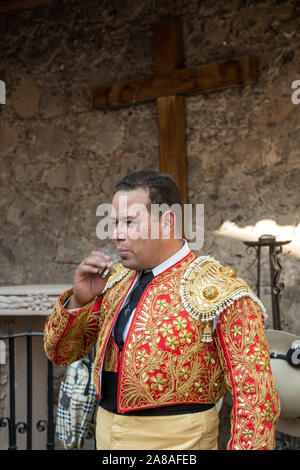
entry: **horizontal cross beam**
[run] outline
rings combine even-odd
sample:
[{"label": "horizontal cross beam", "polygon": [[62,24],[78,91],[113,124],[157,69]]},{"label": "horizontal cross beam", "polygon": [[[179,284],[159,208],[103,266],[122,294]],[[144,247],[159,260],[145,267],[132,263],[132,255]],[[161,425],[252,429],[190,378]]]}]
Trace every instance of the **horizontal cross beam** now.
[{"label": "horizontal cross beam", "polygon": [[205,65],[182,69],[178,69],[167,73],[159,74],[144,78],[124,82],[106,86],[98,86],[93,89],[93,108],[104,109],[110,109],[153,100],[163,96],[178,95],[191,95],[201,92],[217,90],[227,87],[231,87],[253,83],[257,81],[258,75],[258,62],[256,58],[251,56],[248,56]]}]

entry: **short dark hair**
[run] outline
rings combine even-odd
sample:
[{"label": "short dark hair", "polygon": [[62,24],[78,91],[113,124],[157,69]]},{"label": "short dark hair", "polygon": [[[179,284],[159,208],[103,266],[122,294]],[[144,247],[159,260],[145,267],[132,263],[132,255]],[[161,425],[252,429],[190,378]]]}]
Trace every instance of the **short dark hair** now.
[{"label": "short dark hair", "polygon": [[118,191],[128,191],[141,188],[149,191],[149,196],[150,204],[166,204],[170,206],[174,204],[180,204],[182,207],[182,199],[180,190],[176,183],[170,175],[151,170],[138,170],[140,171],[133,172],[122,178],[114,187],[114,194]]}]

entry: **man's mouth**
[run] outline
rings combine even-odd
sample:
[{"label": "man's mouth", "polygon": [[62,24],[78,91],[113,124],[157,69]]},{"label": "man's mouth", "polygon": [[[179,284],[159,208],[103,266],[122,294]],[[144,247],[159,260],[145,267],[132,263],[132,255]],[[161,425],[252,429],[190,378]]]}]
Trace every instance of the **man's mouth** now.
[{"label": "man's mouth", "polygon": [[118,248],[118,250],[117,248],[118,252],[120,255],[121,256],[129,252],[130,251],[123,248]]}]

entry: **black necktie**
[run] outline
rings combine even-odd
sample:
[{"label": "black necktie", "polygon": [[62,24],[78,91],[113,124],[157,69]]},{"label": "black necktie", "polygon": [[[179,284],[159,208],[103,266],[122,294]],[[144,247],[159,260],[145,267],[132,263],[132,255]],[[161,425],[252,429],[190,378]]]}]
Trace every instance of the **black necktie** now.
[{"label": "black necktie", "polygon": [[115,340],[121,350],[123,348],[124,344],[122,336],[125,327],[132,313],[136,307],[146,287],[154,276],[152,271],[147,272],[143,271],[139,281],[135,287],[130,294],[129,301],[126,306],[123,307],[119,313],[115,326],[114,335]]}]

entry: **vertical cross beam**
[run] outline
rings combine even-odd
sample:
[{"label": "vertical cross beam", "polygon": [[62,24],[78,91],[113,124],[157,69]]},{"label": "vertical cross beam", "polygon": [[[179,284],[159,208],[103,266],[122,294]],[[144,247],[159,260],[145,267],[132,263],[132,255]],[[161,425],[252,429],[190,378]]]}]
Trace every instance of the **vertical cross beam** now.
[{"label": "vertical cross beam", "polygon": [[[187,203],[188,196],[187,191],[187,163],[185,129],[185,113],[184,96],[171,95],[157,98],[158,127],[159,145],[159,159],[160,171],[171,175],[178,185],[181,191],[183,204]],[[171,20],[155,25],[154,30],[155,62],[157,75],[164,74],[183,67],[184,63],[181,23],[175,20]]]}]

